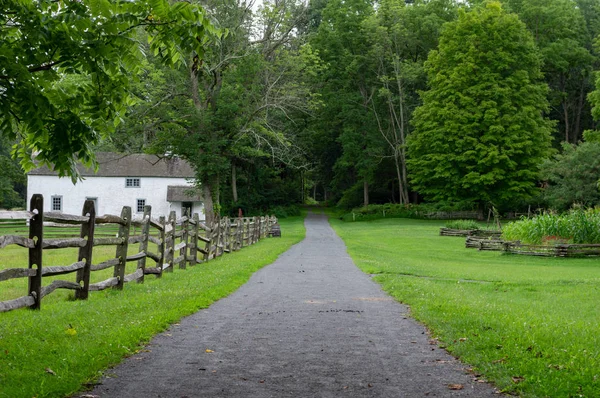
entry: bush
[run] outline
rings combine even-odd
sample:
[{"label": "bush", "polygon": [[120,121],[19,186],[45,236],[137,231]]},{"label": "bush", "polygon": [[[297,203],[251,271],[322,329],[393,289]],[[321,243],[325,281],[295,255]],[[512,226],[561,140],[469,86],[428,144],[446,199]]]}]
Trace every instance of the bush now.
[{"label": "bush", "polygon": [[295,205],[290,205],[288,206],[276,206],[268,210],[266,214],[274,215],[278,218],[285,218],[293,216],[301,216],[301,210],[299,206]]},{"label": "bush", "polygon": [[465,210],[469,210],[472,208],[461,203],[452,205],[446,203],[428,204],[408,204],[404,205],[387,203],[389,204],[370,205],[366,207],[355,208],[350,212],[342,215],[340,219],[344,221],[366,221],[384,218],[402,218],[425,219],[429,213],[440,212],[445,212]]},{"label": "bush", "polygon": [[474,220],[464,220],[460,219],[462,220],[451,220],[445,223],[446,228],[461,230],[476,230],[480,229],[480,227],[478,223]]},{"label": "bush", "polygon": [[561,215],[551,213],[547,213],[528,219],[524,219],[505,225],[503,229],[503,239],[508,240],[518,240],[528,244],[550,244],[558,242],[581,244],[600,244],[600,208],[586,210],[580,209],[574,209]]}]

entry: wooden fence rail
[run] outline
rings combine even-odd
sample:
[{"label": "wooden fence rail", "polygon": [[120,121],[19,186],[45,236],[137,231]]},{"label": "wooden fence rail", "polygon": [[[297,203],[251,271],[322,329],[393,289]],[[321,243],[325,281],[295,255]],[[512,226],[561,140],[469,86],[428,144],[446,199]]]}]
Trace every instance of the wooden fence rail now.
[{"label": "wooden fence rail", "polygon": [[505,241],[495,238],[486,238],[467,236],[465,243],[465,248],[476,248],[482,251],[501,251],[505,253],[523,255],[549,257],[591,257],[600,256],[600,244],[565,244],[541,245],[532,245],[524,244],[519,241]]},{"label": "wooden fence rail", "polygon": [[[0,219],[21,220],[29,223],[29,237],[12,235],[0,236],[0,249],[10,245],[16,245],[28,249],[28,268],[11,268],[0,270],[0,282],[18,278],[29,278],[27,295],[11,300],[0,302],[0,313],[24,307],[40,310],[42,298],[59,289],[75,290],[75,299],[87,300],[90,291],[100,291],[108,288],[121,289],[129,282],[143,283],[145,275],[153,275],[160,278],[164,272],[172,272],[177,264],[180,269],[202,263],[253,244],[270,235],[271,229],[278,226],[276,217],[220,218],[209,226],[199,220],[199,214],[186,214],[177,219],[174,211],[170,213],[168,219],[162,216],[156,220],[152,218],[150,206],[145,206],[142,219],[132,219],[131,207],[124,207],[120,215],[96,215],[93,201],[85,201],[81,216],[51,212],[43,213],[43,195],[35,194],[30,200],[30,211],[10,212],[0,212]],[[77,261],[70,265],[43,267],[43,252],[48,249],[78,248]],[[44,239],[44,221],[81,227],[78,238]],[[115,246],[115,257],[96,264],[93,263],[93,248],[99,246]],[[95,227],[100,224],[113,224],[119,227],[116,237],[95,237]],[[113,276],[103,281],[90,284],[90,273],[113,268]],[[70,275],[75,273],[75,281],[63,280],[53,280],[49,285],[43,286],[43,277]],[[135,271],[126,275],[127,262],[138,262]],[[137,254],[128,255],[129,246],[139,244]]]}]

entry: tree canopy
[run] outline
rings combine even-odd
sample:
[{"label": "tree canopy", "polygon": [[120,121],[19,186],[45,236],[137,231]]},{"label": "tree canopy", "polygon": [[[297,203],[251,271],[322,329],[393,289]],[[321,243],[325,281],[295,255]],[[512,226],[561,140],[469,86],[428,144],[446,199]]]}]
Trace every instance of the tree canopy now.
[{"label": "tree canopy", "polygon": [[75,161],[91,164],[93,160],[92,146],[97,143],[101,135],[112,132],[124,114],[128,101],[131,82],[141,70],[142,61],[145,57],[141,44],[147,40],[150,44],[150,50],[168,64],[178,64],[192,52],[202,57],[209,36],[216,33],[202,7],[195,3],[154,0],[129,1],[87,0],[66,2],[49,0],[32,1],[4,0],[0,17],[0,132],[16,142],[15,152],[26,170],[34,166],[33,157],[38,164],[49,164],[61,174],[76,177]]},{"label": "tree canopy", "polygon": [[532,37],[516,14],[507,14],[498,3],[491,2],[474,11],[460,13],[458,20],[445,25],[438,49],[431,52],[425,65],[428,77],[429,90],[422,93],[423,105],[416,109],[413,120],[415,131],[409,138],[409,165],[414,188],[431,200],[436,201],[506,204],[531,195],[535,190],[540,162],[549,155],[552,123],[542,116],[548,108],[546,97],[547,87],[542,80],[540,56]]},{"label": "tree canopy", "polygon": [[75,162],[93,163],[94,149],[142,152],[182,157],[191,162],[209,214],[263,211],[269,207],[301,202],[310,197],[346,207],[389,202],[405,204],[426,201],[470,207],[491,204],[508,207],[539,202],[538,188],[558,186],[538,170],[543,162],[555,164],[574,151],[582,162],[592,152],[577,149],[585,130],[598,130],[600,115],[600,44],[600,3],[596,0],[402,0],[264,0],[260,6],[241,0],[174,2],[167,0],[82,0],[77,2],[0,0],[0,110],[1,158],[8,170],[1,183],[5,202],[17,203],[24,178],[9,153],[26,169],[43,163],[76,180]]}]

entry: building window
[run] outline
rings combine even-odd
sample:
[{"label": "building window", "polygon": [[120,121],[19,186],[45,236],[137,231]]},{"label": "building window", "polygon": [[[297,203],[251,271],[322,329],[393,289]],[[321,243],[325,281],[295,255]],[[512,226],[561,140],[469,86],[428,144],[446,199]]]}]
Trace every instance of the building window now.
[{"label": "building window", "polygon": [[96,197],[86,197],[86,201],[87,200],[93,201],[94,205],[95,212],[98,214],[98,198]]},{"label": "building window", "polygon": [[51,211],[62,211],[63,207],[62,196],[52,196],[51,199]]},{"label": "building window", "polygon": [[146,199],[137,199],[137,213],[142,213],[144,212],[144,208],[146,204]]},{"label": "building window", "polygon": [[130,188],[139,188],[140,186],[140,178],[126,178],[125,185],[125,187]]}]

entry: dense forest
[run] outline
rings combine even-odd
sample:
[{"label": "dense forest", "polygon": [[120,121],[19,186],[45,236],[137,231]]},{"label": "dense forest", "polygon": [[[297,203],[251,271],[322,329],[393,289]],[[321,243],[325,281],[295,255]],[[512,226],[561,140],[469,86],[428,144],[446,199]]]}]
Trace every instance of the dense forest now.
[{"label": "dense forest", "polygon": [[199,3],[158,0],[115,2],[104,0],[73,2],[41,0],[35,3],[7,0],[0,14],[0,160],[0,207],[23,206],[24,172],[38,162],[52,165],[63,175],[77,179],[73,162],[92,164],[94,151],[145,152],[186,158],[193,166],[208,209],[227,214],[241,208],[249,213],[317,200],[347,208],[377,203],[410,204],[428,202],[445,208],[466,209],[492,207],[510,211],[530,205],[566,209],[575,204],[600,205],[600,81],[594,77],[600,68],[600,2],[596,0],[505,0],[499,1],[405,0],[272,0],[259,4],[235,0],[207,0]]}]

